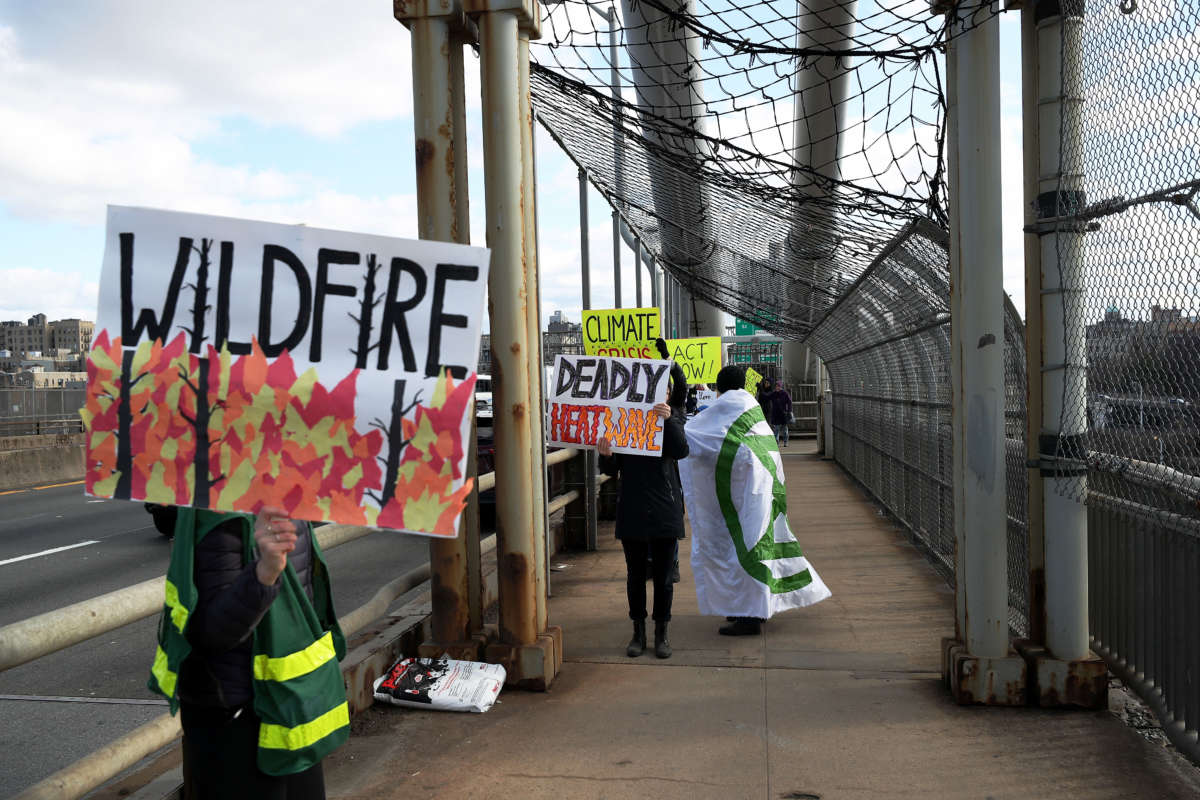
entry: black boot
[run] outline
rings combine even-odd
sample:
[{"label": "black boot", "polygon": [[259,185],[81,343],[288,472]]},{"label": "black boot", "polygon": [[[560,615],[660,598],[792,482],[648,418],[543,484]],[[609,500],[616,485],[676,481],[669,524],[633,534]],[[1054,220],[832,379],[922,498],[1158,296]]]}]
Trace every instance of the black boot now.
[{"label": "black boot", "polygon": [[627,656],[632,657],[638,657],[644,652],[646,645],[646,629],[645,620],[633,620],[633,635],[627,647]]},{"label": "black boot", "polygon": [[761,633],[761,626],[762,620],[751,617],[736,617],[730,624],[723,626],[718,629],[719,634],[730,636],[738,636],[757,635]]},{"label": "black boot", "polygon": [[669,658],[672,654],[672,649],[668,640],[667,635],[668,621],[656,621],[655,628],[655,653],[658,658],[663,659]]}]

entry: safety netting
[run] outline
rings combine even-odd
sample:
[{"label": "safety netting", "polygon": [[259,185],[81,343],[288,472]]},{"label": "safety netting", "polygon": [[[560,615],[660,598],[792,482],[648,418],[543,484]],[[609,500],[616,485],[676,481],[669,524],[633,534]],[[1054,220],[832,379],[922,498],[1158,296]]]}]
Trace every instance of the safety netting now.
[{"label": "safety netting", "polygon": [[[918,218],[946,227],[943,145],[945,16],[932,14],[927,0],[827,0],[819,3],[791,0],[626,0],[615,6],[568,0],[543,6],[542,40],[532,49],[531,89],[538,119],[677,282],[699,298],[744,320],[766,307],[776,311],[767,331],[801,339],[904,224]],[[967,26],[994,13],[986,4],[963,4]]]},{"label": "safety netting", "polygon": [[[533,49],[532,91],[538,119],[677,282],[701,300],[786,338],[805,340],[827,366],[834,391],[834,456],[911,534],[950,583],[954,582],[954,533],[949,385],[949,293],[944,142],[947,17],[932,12],[928,1],[883,0],[627,0],[614,6],[568,1],[545,6],[542,44]],[[1025,444],[1025,365],[1022,322],[1009,303],[1005,323],[1010,626],[1025,632],[1029,608]],[[996,13],[986,3],[960,3],[957,29],[967,30]]]}]

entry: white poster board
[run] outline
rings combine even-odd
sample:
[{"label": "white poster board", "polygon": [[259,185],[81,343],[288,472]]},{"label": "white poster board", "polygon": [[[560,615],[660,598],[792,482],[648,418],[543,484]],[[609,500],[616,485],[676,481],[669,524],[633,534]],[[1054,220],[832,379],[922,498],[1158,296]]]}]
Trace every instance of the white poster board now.
[{"label": "white poster board", "polygon": [[546,442],[551,446],[594,449],[599,439],[608,438],[613,451],[641,455],[661,456],[663,419],[651,411],[655,404],[666,402],[671,362],[666,360],[577,355],[559,355],[556,360],[555,373],[549,396],[549,426]]},{"label": "white poster board", "polygon": [[482,248],[156,210],[110,206],[95,340],[88,364],[86,492],[93,495],[229,511],[255,512],[264,505],[281,506],[292,518],[377,526],[451,537],[471,486],[465,475],[489,251]]}]

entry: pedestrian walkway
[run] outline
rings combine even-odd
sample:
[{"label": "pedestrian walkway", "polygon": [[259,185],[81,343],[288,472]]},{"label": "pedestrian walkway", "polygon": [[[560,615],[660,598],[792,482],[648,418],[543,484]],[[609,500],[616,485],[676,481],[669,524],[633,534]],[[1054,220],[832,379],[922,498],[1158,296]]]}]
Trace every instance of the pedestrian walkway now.
[{"label": "pedestrian walkway", "polygon": [[739,798],[996,798],[1194,798],[1200,795],[1200,772],[1126,727],[1112,712],[1069,712],[956,706],[940,681],[939,638],[953,633],[953,593],[922,557],[837,466],[813,456],[810,444],[795,441],[784,456],[792,527],[834,596],[815,607],[787,612],[765,624],[761,637],[730,638],[717,635],[718,619],[698,616],[685,540],[671,633],[674,655],[670,660],[624,657],[630,627],[626,612],[623,557],[608,525],[599,552],[565,555],[554,561],[551,621],[565,628],[564,668],[548,694],[509,691],[484,715],[439,713],[378,707],[356,718],[351,743],[325,763],[332,798]]}]

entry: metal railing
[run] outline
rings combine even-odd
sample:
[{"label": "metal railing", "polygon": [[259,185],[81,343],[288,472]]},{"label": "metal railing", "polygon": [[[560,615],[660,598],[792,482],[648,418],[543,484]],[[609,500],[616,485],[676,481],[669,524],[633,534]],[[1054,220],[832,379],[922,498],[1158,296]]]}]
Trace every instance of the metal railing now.
[{"label": "metal railing", "polygon": [[84,433],[82,420],[78,414],[57,416],[35,417],[0,418],[0,437],[8,436],[67,434]]},{"label": "metal railing", "polygon": [[[1162,481],[1157,488],[1164,497],[1156,507],[1110,493],[1123,487],[1102,470],[1089,470],[1088,518],[1089,616],[1092,649],[1106,660],[1111,671],[1132,687],[1155,712],[1171,742],[1192,760],[1200,763],[1200,592],[1195,581],[1200,571],[1200,509],[1194,491],[1190,497],[1173,482]],[[1144,465],[1139,495],[1151,486],[1155,473]]]},{"label": "metal railing", "polygon": [[[165,577],[158,577],[116,591],[0,627],[0,671],[11,669],[145,618],[161,614]],[[23,791],[15,800],[75,800],[172,742],[181,734],[178,718],[165,713]],[[347,638],[384,615],[395,600],[429,580],[431,566],[427,561],[385,584],[364,605],[339,617],[339,624]],[[325,525],[313,531],[322,550],[328,550],[372,534],[379,529],[361,526]],[[581,499],[581,490],[574,489],[550,500],[546,514],[552,514]],[[582,450],[560,450],[546,455],[546,469],[577,457]],[[495,488],[494,471],[476,477],[479,492]],[[495,550],[496,536],[490,536],[480,543],[481,555]],[[598,485],[608,476],[599,476]]]}]

